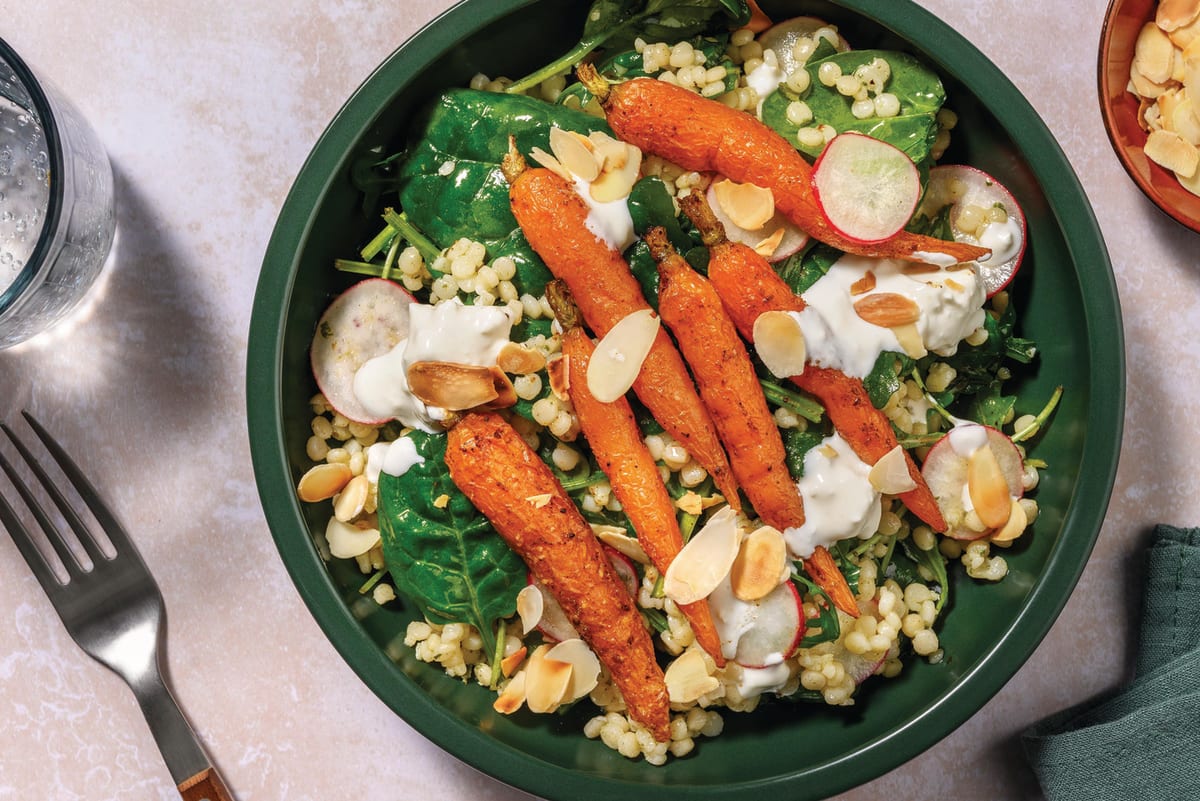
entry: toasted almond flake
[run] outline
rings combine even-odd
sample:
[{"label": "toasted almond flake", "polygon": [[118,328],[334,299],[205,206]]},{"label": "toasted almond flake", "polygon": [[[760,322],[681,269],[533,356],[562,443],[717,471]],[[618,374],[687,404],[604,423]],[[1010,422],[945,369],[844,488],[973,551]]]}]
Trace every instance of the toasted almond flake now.
[{"label": "toasted almond flake", "polygon": [[301,478],[297,486],[297,494],[301,501],[308,502],[317,502],[331,498],[342,490],[354,475],[348,465],[340,463],[327,463],[317,465],[309,469]]},{"label": "toasted almond flake", "polygon": [[365,524],[361,526],[340,521],[335,517],[331,517],[324,532],[331,554],[337,558],[348,559],[364,555],[381,542],[380,530]]},{"label": "toasted almond flake", "polygon": [[1200,147],[1200,116],[1197,116],[1197,107],[1186,91],[1178,93],[1180,98],[1173,111],[1172,116],[1173,129],[1186,141],[1193,146]]},{"label": "toasted almond flake", "polygon": [[710,496],[704,496],[701,500],[701,506],[702,510],[706,510],[715,506],[725,503],[725,497],[719,493],[715,493]]},{"label": "toasted almond flake", "polygon": [[1160,0],[1156,12],[1155,23],[1164,31],[1168,33],[1196,21],[1200,13],[1200,0]]},{"label": "toasted almond flake", "polygon": [[601,665],[596,655],[582,639],[572,638],[560,642],[552,647],[546,654],[548,660],[564,662],[571,665],[570,680],[562,700],[566,703],[579,699],[591,692],[597,685],[601,669]]},{"label": "toasted almond flake", "polygon": [[1004,525],[990,537],[992,542],[1003,543],[1010,542],[1020,537],[1027,527],[1028,523],[1026,512],[1018,499],[1012,499],[1011,513]]},{"label": "toasted almond flake", "polygon": [[557,127],[551,127],[549,134],[549,142],[551,150],[562,166],[575,176],[586,182],[594,181],[599,174],[600,166],[593,152],[594,147],[586,137]]},{"label": "toasted almond flake", "polygon": [[910,473],[907,459],[901,446],[897,445],[881,457],[872,467],[868,475],[868,480],[875,489],[884,494],[897,495],[915,489],[917,485]]},{"label": "toasted almond flake", "polygon": [[736,183],[726,178],[713,184],[712,189],[718,204],[729,219],[739,227],[751,231],[761,229],[775,214],[775,203],[771,190],[751,183]]},{"label": "toasted almond flake", "polygon": [[568,356],[558,356],[547,361],[546,367],[549,383],[552,393],[560,400],[567,400],[569,396],[569,381]]},{"label": "toasted almond flake", "polygon": [[549,493],[545,493],[527,497],[525,500],[538,509],[542,508],[549,503],[553,496]]},{"label": "toasted almond flake", "polygon": [[714,676],[709,675],[707,664],[701,651],[695,648],[690,648],[669,664],[664,675],[670,702],[674,704],[689,704],[720,687],[720,681]]},{"label": "toasted almond flake", "polygon": [[765,597],[789,576],[786,544],[782,533],[770,526],[762,526],[749,534],[743,541],[730,570],[731,587],[735,596],[743,601],[752,602]]},{"label": "toasted almond flake", "polygon": [[754,245],[753,250],[757,253],[765,258],[772,256],[779,247],[785,234],[785,229],[781,227],[777,229],[774,233]]},{"label": "toasted almond flake", "polygon": [[1200,38],[1200,17],[1187,24],[1179,27],[1169,32],[1168,36],[1173,44],[1177,47],[1185,50],[1195,41]]},{"label": "toasted almond flake", "polygon": [[447,507],[451,497],[447,494],[443,493],[436,497],[433,502],[435,508],[443,509]]},{"label": "toasted almond flake", "polygon": [[636,538],[628,536],[624,528],[603,524],[591,524],[592,531],[601,542],[613,548],[635,562],[645,565],[652,564],[642,545]]},{"label": "toasted almond flake", "polygon": [[505,687],[493,704],[493,709],[498,713],[507,715],[516,712],[526,700],[526,671],[521,671],[515,675]]},{"label": "toasted almond flake", "polygon": [[537,647],[530,656],[528,664],[525,669],[526,680],[525,684],[526,702],[530,710],[536,713],[550,712],[560,706],[570,685],[572,668],[571,663],[546,658],[551,646],[543,644]]},{"label": "toasted almond flake", "polygon": [[351,479],[334,500],[334,512],[337,519],[343,522],[351,521],[363,512],[370,490],[370,483],[365,475],[358,475]]},{"label": "toasted almond flake", "polygon": [[785,311],[766,311],[755,319],[752,331],[752,338],[757,355],[772,374],[780,378],[785,378],[803,373],[807,358],[806,341],[799,322],[793,314]]},{"label": "toasted almond flake", "polygon": [[914,359],[923,358],[928,352],[916,323],[912,323],[905,325],[892,327],[893,333],[907,356]]},{"label": "toasted almond flake", "polygon": [[494,365],[488,368],[496,394],[496,398],[484,404],[481,408],[490,409],[496,409],[509,408],[517,404],[518,398],[514,385],[505,372],[498,365]]},{"label": "toasted almond flake", "polygon": [[527,647],[522,645],[512,653],[502,658],[500,664],[502,674],[506,677],[510,677],[523,662],[527,653]]},{"label": "toasted almond flake", "polygon": [[650,308],[631,312],[616,323],[598,343],[588,365],[587,376],[588,389],[596,399],[602,402],[612,402],[626,393],[635,381],[643,363],[660,331],[661,320]]},{"label": "toasted almond flake", "polygon": [[546,359],[544,354],[537,350],[516,342],[507,342],[501,347],[497,359],[497,365],[503,372],[519,375],[525,375],[535,373],[543,369],[546,365]]},{"label": "toasted almond flake", "polygon": [[682,496],[676,500],[675,505],[682,511],[686,513],[698,516],[704,510],[703,500],[698,494],[689,490]]},{"label": "toasted almond flake", "polygon": [[1170,87],[1164,83],[1159,83],[1152,81],[1145,76],[1137,69],[1136,64],[1131,64],[1130,71],[1130,80],[1136,93],[1144,97],[1151,98],[1156,98],[1166,91]]},{"label": "toasted almond flake", "polygon": [[599,203],[613,202],[628,196],[638,178],[641,162],[641,151],[621,142],[623,150],[618,154],[610,156],[606,154],[604,164],[599,175],[589,186],[589,192],[593,200]]},{"label": "toasted almond flake", "polygon": [[1146,22],[1140,30],[1135,45],[1133,63],[1139,73],[1152,82],[1162,84],[1169,80],[1171,75],[1174,46],[1164,31],[1152,22]]},{"label": "toasted almond flake", "polygon": [[966,288],[963,285],[951,278],[947,278],[944,282],[945,287],[954,291],[962,291]]},{"label": "toasted almond flake", "polygon": [[626,166],[635,151],[640,159],[640,152],[632,146],[601,131],[594,131],[589,134],[587,138],[593,149],[594,156],[602,171],[620,170]]},{"label": "toasted almond flake", "polygon": [[831,460],[837,457],[838,453],[837,450],[828,444],[823,444],[818,448],[822,454]]},{"label": "toasted almond flake", "polygon": [[663,587],[666,595],[678,604],[684,604],[696,602],[708,596],[727,575],[738,553],[742,535],[735,511],[727,507],[714,514],[702,528],[694,534],[672,561],[665,574]]},{"label": "toasted almond flake", "polygon": [[999,528],[1006,523],[1011,513],[1011,497],[1008,486],[997,458],[990,446],[976,448],[968,458],[967,473],[967,488],[972,505],[981,522],[988,528]]},{"label": "toasted almond flake", "polygon": [[943,268],[939,265],[925,262],[907,262],[904,266],[904,271],[906,275],[919,275],[939,272]]},{"label": "toasted almond flake", "polygon": [[911,299],[898,293],[874,293],[862,297],[853,304],[855,311],[860,318],[869,323],[889,328],[916,322],[920,316],[920,307]]},{"label": "toasted almond flake", "polygon": [[544,595],[535,584],[528,584],[518,592],[516,600],[516,610],[522,625],[522,636],[527,635],[538,626],[541,621],[544,610]]},{"label": "toasted almond flake", "polygon": [[1200,151],[1176,133],[1164,129],[1149,133],[1144,149],[1146,154],[1152,161],[1184,178],[1190,178],[1195,174],[1200,163]]},{"label": "toasted almond flake", "polygon": [[430,361],[412,363],[408,371],[408,381],[412,394],[428,405],[454,411],[458,411],[475,408],[498,398],[490,367]]},{"label": "toasted almond flake", "polygon": [[869,292],[875,288],[877,283],[877,278],[873,271],[869,270],[859,279],[850,285],[850,295],[857,296]]},{"label": "toasted almond flake", "polygon": [[569,183],[573,183],[574,179],[570,172],[552,155],[538,147],[534,147],[531,151],[530,155],[533,160],[540,165],[551,171]]}]

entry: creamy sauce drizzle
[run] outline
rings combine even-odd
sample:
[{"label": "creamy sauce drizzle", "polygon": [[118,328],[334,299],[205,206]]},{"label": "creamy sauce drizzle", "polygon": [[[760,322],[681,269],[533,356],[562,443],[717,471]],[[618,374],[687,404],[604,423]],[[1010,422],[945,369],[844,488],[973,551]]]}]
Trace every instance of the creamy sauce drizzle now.
[{"label": "creamy sauce drizzle", "polygon": [[828,547],[840,540],[854,537],[868,538],[877,530],[882,512],[881,495],[869,482],[870,466],[857,457],[843,438],[835,433],[807,452],[804,461],[804,474],[796,484],[804,501],[805,523],[797,528],[788,528],[783,532],[790,552],[797,558],[808,558],[819,545]]}]

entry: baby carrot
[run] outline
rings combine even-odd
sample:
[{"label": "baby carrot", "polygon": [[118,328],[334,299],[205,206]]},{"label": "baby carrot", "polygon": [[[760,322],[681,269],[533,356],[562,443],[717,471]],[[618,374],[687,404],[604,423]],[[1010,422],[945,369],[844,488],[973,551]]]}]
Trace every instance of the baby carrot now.
[{"label": "baby carrot", "polygon": [[[762,392],[748,354],[713,287],[696,273],[670,244],[663,229],[655,227],[643,236],[660,270],[659,307],[664,322],[671,328],[729,455],[732,469],[755,511],[764,522],[780,530],[800,527],[804,522],[803,500],[786,466],[786,455],[779,431]],[[840,609],[855,617],[859,611],[848,585],[824,548],[817,548],[824,553],[805,560],[806,569]],[[808,569],[815,560],[817,569]]]},{"label": "baby carrot", "polygon": [[[602,338],[616,323],[634,311],[650,308],[643,296],[639,285],[620,253],[590,232],[586,225],[589,209],[571,185],[548,169],[527,169],[523,159],[513,148],[505,159],[505,174],[510,183],[510,202],[514,214],[532,248],[570,289],[589,328]],[[632,389],[654,417],[708,473],[731,506],[740,510],[738,486],[711,420],[693,386],[685,364],[664,330],[660,330]]]},{"label": "baby carrot", "polygon": [[[737,328],[747,340],[752,341],[753,322],[765,311],[802,311],[806,304],[775,272],[763,257],[747,246],[728,240],[721,225],[699,193],[692,193],[680,200],[682,208],[701,232],[710,253],[708,277]],[[834,426],[863,462],[873,464],[897,445],[896,436],[886,416],[872,404],[862,382],[837,370],[809,364],[800,375],[790,377],[791,382],[821,400]],[[945,519],[912,457],[905,451],[908,470],[917,487],[899,496],[910,510],[937,532],[946,531]]]},{"label": "baby carrot", "polygon": [[[638,541],[658,571],[663,574],[684,545],[673,503],[653,458],[645,444],[631,407],[624,396],[611,403],[601,402],[592,395],[587,384],[587,370],[595,346],[582,327],[577,308],[564,282],[555,279],[547,287],[547,295],[559,323],[564,329],[561,348],[567,364],[569,394],[583,434],[636,532]],[[724,665],[719,638],[706,600],[679,606],[690,623],[697,641],[720,666]]]},{"label": "baby carrot", "polygon": [[449,431],[445,458],[452,480],[492,524],[560,604],[569,619],[608,670],[626,702],[630,716],[651,731],[657,741],[669,741],[669,701],[663,673],[656,660],[653,643],[635,603],[588,525],[545,463],[532,451],[512,426],[496,413],[469,413]]},{"label": "baby carrot", "polygon": [[906,259],[934,263],[972,261],[989,255],[988,249],[902,231],[883,242],[863,243],[845,237],[832,228],[812,193],[811,166],[789,142],[754,116],[665,82],[649,78],[636,78],[610,86],[591,65],[580,65],[577,76],[603,104],[609,125],[622,140],[689,170],[720,173],[735,181],[772,189],[777,210],[814,238],[846,252],[869,256]]}]

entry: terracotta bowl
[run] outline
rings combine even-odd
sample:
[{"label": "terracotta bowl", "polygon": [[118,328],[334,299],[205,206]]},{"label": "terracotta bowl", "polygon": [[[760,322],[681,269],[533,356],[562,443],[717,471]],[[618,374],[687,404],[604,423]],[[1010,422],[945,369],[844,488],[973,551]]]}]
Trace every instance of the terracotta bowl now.
[{"label": "terracotta bowl", "polygon": [[1143,151],[1147,134],[1138,124],[1139,99],[1127,89],[1135,42],[1142,25],[1154,19],[1158,0],[1110,0],[1101,34],[1098,67],[1098,89],[1104,124],[1114,150],[1129,175],[1146,196],[1167,214],[1184,225],[1200,233],[1200,198],[1181,187],[1173,174],[1150,160]]}]

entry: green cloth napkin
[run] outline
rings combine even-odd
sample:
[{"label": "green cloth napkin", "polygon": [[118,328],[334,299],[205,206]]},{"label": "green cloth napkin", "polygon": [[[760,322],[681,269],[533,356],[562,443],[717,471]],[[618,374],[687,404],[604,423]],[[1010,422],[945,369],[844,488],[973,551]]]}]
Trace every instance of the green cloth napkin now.
[{"label": "green cloth napkin", "polygon": [[1047,798],[1053,801],[1140,801],[1200,799],[1200,530],[1158,525],[1147,552],[1146,580],[1135,677],[1129,685],[1050,717],[1022,733],[1022,743]]}]

